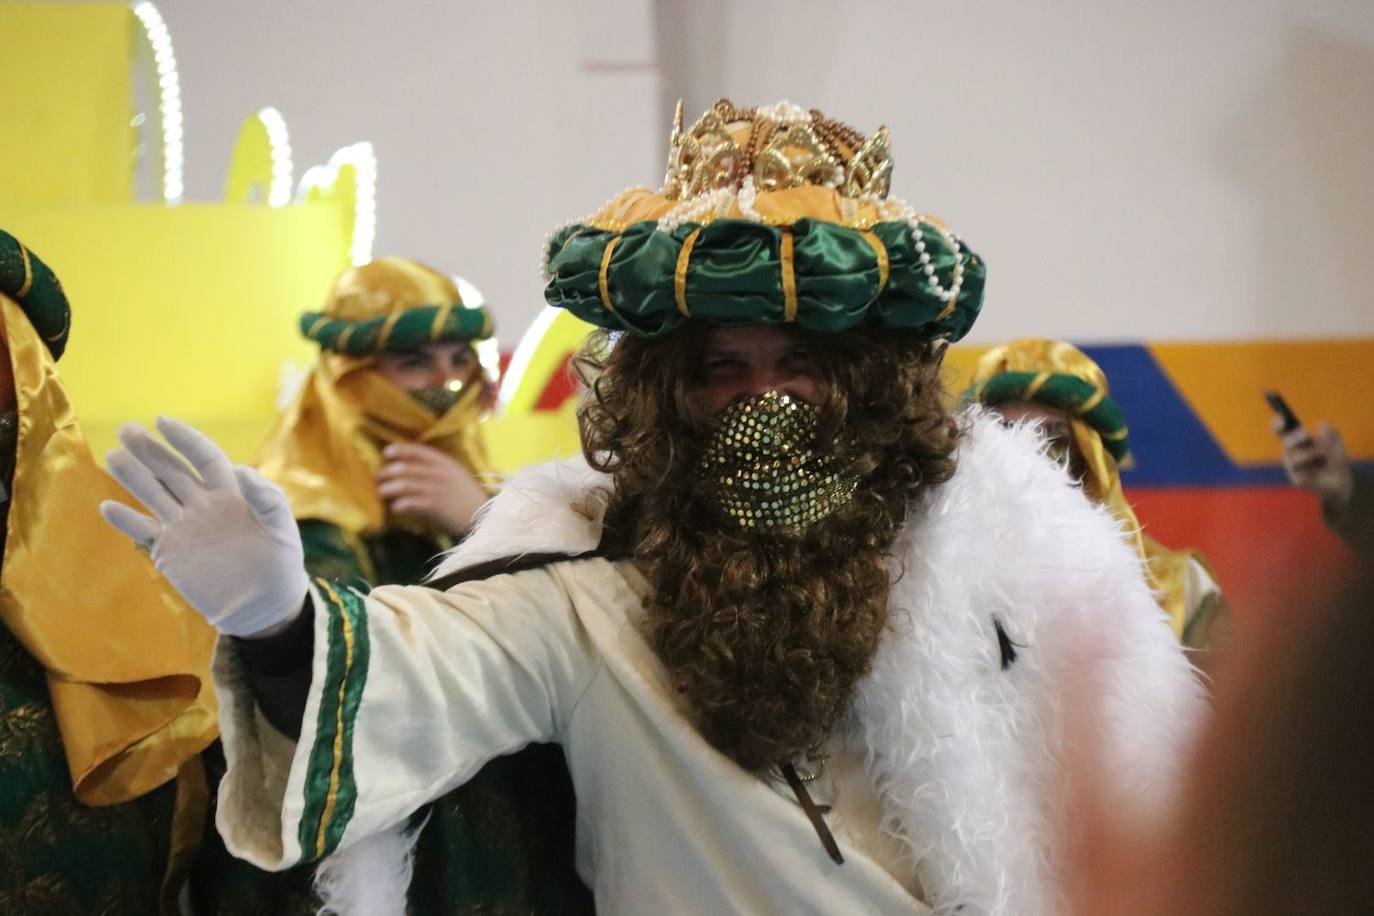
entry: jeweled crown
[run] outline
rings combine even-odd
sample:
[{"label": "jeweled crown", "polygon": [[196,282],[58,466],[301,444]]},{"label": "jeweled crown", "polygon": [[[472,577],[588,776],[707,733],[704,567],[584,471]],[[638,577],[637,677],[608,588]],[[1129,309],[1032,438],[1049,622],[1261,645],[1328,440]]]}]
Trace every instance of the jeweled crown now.
[{"label": "jeweled crown", "polygon": [[670,200],[682,200],[720,189],[740,189],[749,178],[757,191],[779,191],[808,184],[834,189],[849,197],[887,197],[892,169],[889,130],[881,126],[868,138],[852,127],[819,112],[783,102],[761,108],[740,108],[723,98],[710,107],[690,129],[684,130],[682,101],[676,107],[663,195]]}]

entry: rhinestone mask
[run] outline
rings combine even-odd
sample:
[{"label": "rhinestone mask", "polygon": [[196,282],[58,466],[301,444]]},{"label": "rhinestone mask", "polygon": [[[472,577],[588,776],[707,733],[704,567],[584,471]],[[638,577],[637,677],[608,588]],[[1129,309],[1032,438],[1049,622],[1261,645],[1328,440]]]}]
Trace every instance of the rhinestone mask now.
[{"label": "rhinestone mask", "polygon": [[460,380],[452,380],[443,385],[409,391],[410,395],[419,403],[436,416],[442,417],[460,401],[466,389],[465,383]]},{"label": "rhinestone mask", "polygon": [[697,477],[706,495],[741,528],[767,532],[798,531],[833,514],[853,497],[859,479],[844,472],[838,457],[815,449],[819,411],[815,407],[773,390],[758,396],[732,404],[719,414],[719,424],[706,447]]}]

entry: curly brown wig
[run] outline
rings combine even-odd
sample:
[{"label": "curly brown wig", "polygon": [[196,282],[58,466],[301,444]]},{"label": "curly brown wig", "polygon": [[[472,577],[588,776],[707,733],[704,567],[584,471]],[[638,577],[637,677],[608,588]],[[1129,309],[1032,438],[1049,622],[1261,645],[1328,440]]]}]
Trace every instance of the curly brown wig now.
[{"label": "curly brown wig", "polygon": [[888,552],[922,487],[944,481],[952,475],[959,429],[947,406],[939,375],[939,354],[929,342],[889,332],[810,333],[799,330],[825,383],[816,445],[836,452],[861,482],[853,499],[834,515],[799,532],[762,533],[738,529],[695,485],[697,463],[713,421],[703,408],[704,362],[710,327],[692,324],[662,340],[595,335],[575,364],[590,392],[578,414],[587,461],[614,477],[615,489],[607,512],[605,548],[634,558],[654,588],[646,610],[647,635],[706,739],[747,769],[762,769],[819,748],[852,701],[856,684],[868,671],[887,620]]}]

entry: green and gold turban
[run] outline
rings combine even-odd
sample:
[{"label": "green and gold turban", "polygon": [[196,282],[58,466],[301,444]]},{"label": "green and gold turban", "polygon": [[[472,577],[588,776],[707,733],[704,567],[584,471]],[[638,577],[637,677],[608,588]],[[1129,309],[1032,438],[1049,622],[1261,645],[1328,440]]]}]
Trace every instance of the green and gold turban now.
[{"label": "green and gold turban", "polygon": [[1013,402],[1033,403],[1064,412],[1070,423],[1074,448],[1085,465],[1084,488],[1088,497],[1108,507],[1124,527],[1145,564],[1146,573],[1162,607],[1169,614],[1176,634],[1187,640],[1216,638],[1206,635],[1210,612],[1189,618],[1187,600],[1190,563],[1195,560],[1206,566],[1205,558],[1193,551],[1173,550],[1146,536],[1122,487],[1119,472],[1131,462],[1126,423],[1118,407],[1109,395],[1108,381],[1100,365],[1068,342],[1029,337],[990,350],[979,359],[967,397],[992,407]]},{"label": "green and gold turban", "polygon": [[405,352],[436,341],[472,341],[492,336],[493,320],[485,306],[466,307],[456,283],[448,276],[413,260],[390,256],[347,269],[335,279],[323,310],[301,315],[300,331],[327,351],[352,356],[374,355],[381,352]]},{"label": "green and gold turban", "polygon": [[892,165],[886,128],[868,137],[840,122],[785,102],[759,109],[739,108],[722,99],[686,131],[679,102],[664,187],[656,192],[641,187],[621,193],[590,218],[555,231],[546,250],[547,301],[596,326],[653,338],[696,317],[718,325],[788,324],[828,333],[865,325],[912,332],[934,339],[958,340],[970,329],[981,307],[986,270],[983,261],[939,221],[888,195]]},{"label": "green and gold turban", "polygon": [[993,406],[1014,402],[1036,403],[1065,413],[1070,420],[1082,422],[1092,429],[1117,465],[1127,466],[1130,460],[1128,429],[1120,408],[1110,396],[1107,380],[1101,368],[1085,354],[1069,343],[1039,338],[1026,338],[989,350],[979,361],[966,399]]},{"label": "green and gold turban", "polygon": [[55,360],[60,358],[65,348],[70,330],[71,310],[60,281],[46,264],[9,233],[0,229],[0,293],[18,303],[48,348]]}]

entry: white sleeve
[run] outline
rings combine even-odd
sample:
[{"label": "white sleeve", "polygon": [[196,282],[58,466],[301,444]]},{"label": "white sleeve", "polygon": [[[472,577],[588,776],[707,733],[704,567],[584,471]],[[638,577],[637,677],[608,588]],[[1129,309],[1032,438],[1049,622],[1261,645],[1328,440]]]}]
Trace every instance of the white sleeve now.
[{"label": "white sleeve", "polygon": [[236,651],[222,642],[213,665],[221,706],[221,725],[228,769],[220,788],[218,826],[231,853],[274,871],[321,857],[404,820],[420,806],[468,780],[486,761],[534,742],[559,739],[572,709],[598,669],[597,657],[555,573],[545,568],[463,584],[443,593],[422,587],[382,587],[365,596],[323,579],[311,583],[315,620],[311,682],[300,738],[294,744],[267,725],[240,676]]}]

